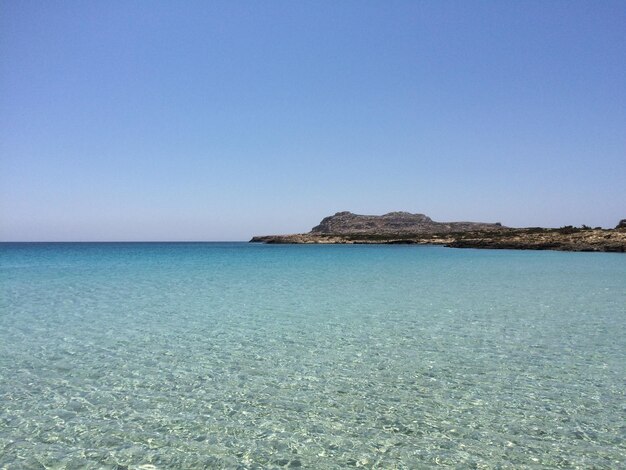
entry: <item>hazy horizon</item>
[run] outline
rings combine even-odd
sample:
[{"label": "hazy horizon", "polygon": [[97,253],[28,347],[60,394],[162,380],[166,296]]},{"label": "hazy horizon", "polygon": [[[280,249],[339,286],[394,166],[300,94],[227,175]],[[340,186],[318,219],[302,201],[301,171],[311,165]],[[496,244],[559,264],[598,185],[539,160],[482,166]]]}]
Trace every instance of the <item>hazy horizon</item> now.
[{"label": "hazy horizon", "polygon": [[[304,229],[298,232],[286,232],[280,233],[278,232],[256,233],[244,239],[224,239],[220,240],[198,239],[107,239],[77,240],[0,240],[0,243],[18,243],[22,242],[43,243],[65,243],[96,243],[100,242],[105,243],[109,242],[130,243],[178,243],[176,242],[185,243],[222,242],[226,243],[231,242],[248,242],[253,235],[276,235],[296,233],[302,233],[309,232],[317,223],[317,222],[307,229]],[[433,219],[434,222],[441,222],[445,223],[452,222],[482,222],[495,223],[500,221],[481,221],[459,220],[441,220]],[[516,227],[503,225],[510,228],[532,228],[537,226]],[[359,214],[362,215],[384,215],[382,214]],[[610,226],[605,228],[613,229],[615,226]],[[545,228],[560,228],[558,227],[542,227]],[[339,211],[327,215],[332,215]]]},{"label": "hazy horizon", "polygon": [[626,85],[626,37],[624,30],[626,3],[573,1],[499,3],[489,1],[293,2],[35,2],[2,2],[0,23],[0,241],[244,241],[255,235],[307,232],[324,217],[345,210],[361,214],[382,214],[394,211],[423,213],[437,221],[499,222],[510,227],[583,225],[612,228],[626,216]]}]

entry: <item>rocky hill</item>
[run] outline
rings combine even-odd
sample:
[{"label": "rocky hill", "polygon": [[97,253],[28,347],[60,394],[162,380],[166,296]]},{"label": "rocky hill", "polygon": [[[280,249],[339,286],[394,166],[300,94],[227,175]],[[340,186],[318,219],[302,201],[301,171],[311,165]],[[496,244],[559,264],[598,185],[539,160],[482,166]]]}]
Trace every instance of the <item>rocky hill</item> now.
[{"label": "rocky hill", "polygon": [[252,238],[251,242],[291,244],[436,244],[459,248],[524,249],[541,250],[626,252],[626,219],[621,221],[615,229],[607,229],[583,227],[579,228],[570,226],[558,228],[507,228],[498,223],[457,222],[436,222],[423,214],[413,214],[405,212],[393,212],[381,216],[359,215],[348,212],[339,212],[334,215],[325,218],[309,232],[303,234],[256,236]]},{"label": "rocky hill", "polygon": [[456,222],[443,223],[434,221],[429,217],[423,214],[414,214],[406,212],[391,212],[381,216],[371,215],[360,215],[345,211],[336,213],[335,215],[324,218],[321,223],[311,230],[311,234],[343,235],[360,234],[427,234],[460,232],[482,230],[500,230],[504,228],[498,223]]},{"label": "rocky hill", "polygon": [[309,232],[304,234],[282,235],[256,236],[252,238],[251,242],[275,243],[441,243],[449,243],[456,239],[452,234],[482,232],[503,232],[510,229],[498,223],[460,222],[437,222],[423,214],[414,214],[406,212],[392,212],[380,216],[372,215],[360,215],[345,211],[325,218]]}]

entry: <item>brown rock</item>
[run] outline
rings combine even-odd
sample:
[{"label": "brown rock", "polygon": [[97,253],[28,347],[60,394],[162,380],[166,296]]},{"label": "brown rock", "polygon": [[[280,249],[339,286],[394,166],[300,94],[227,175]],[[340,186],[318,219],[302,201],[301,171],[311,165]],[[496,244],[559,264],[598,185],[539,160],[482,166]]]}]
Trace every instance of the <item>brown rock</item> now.
[{"label": "brown rock", "polygon": [[311,230],[310,234],[332,234],[336,235],[359,234],[379,235],[388,234],[422,234],[447,233],[478,230],[503,230],[502,224],[468,222],[452,222],[446,223],[436,222],[424,214],[414,214],[406,212],[391,212],[381,216],[369,215],[360,215],[345,211],[323,219],[320,224]]},{"label": "brown rock", "polygon": [[423,214],[413,214],[405,212],[392,212],[381,216],[359,215],[348,212],[339,212],[332,216],[324,218],[320,224],[306,234],[280,235],[253,237],[252,242],[280,244],[290,243],[297,244],[436,244],[459,248],[517,249],[544,250],[626,252],[626,219],[621,221],[616,230],[591,229],[587,227],[579,228],[570,226],[553,229],[537,227],[512,229],[497,224],[469,222],[454,222],[446,223],[436,222]]}]

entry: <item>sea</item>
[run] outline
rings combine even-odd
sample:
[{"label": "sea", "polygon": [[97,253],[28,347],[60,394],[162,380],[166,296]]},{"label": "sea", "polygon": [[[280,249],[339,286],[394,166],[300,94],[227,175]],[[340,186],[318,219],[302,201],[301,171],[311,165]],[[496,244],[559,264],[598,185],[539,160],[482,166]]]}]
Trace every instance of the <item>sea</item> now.
[{"label": "sea", "polygon": [[626,258],[625,254],[460,249],[405,245],[272,245],[237,243],[0,243],[0,469],[41,469],[350,468],[414,469],[419,468],[626,468]]}]

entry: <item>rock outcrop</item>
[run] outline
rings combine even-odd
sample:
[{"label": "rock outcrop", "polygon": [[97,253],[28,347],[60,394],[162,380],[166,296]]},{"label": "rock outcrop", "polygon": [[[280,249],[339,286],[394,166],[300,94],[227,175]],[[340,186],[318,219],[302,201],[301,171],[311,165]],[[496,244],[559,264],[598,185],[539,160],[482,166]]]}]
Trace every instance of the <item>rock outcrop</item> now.
[{"label": "rock outcrop", "polygon": [[455,222],[443,223],[434,221],[423,214],[413,214],[405,212],[394,212],[380,216],[359,215],[348,212],[339,212],[334,215],[323,219],[321,223],[306,234],[255,236],[249,241],[274,244],[434,244],[457,248],[526,249],[539,250],[626,252],[626,219],[622,220],[614,230],[584,227],[580,228],[569,226],[557,229],[549,228],[507,228],[498,223]]},{"label": "rock outcrop", "polygon": [[427,234],[460,232],[482,230],[502,230],[503,228],[500,224],[468,222],[452,222],[446,223],[436,222],[424,214],[414,214],[406,212],[391,212],[381,216],[369,215],[360,215],[345,211],[336,213],[335,215],[324,218],[321,223],[311,230],[310,234],[344,235],[367,234]]},{"label": "rock outcrop", "polygon": [[454,241],[446,246],[458,248],[520,249],[529,250],[581,251],[622,252],[626,252],[626,230],[614,230],[568,227],[558,229],[536,228],[514,229],[504,232],[490,232],[458,234]]},{"label": "rock outcrop", "polygon": [[307,244],[311,243],[326,244],[351,243],[358,244],[444,244],[451,243],[457,239],[452,234],[480,232],[499,232],[511,230],[497,223],[459,222],[436,222],[424,214],[414,214],[406,212],[393,212],[379,216],[354,214],[350,212],[344,211],[325,218],[307,234],[257,236],[252,238],[251,242],[271,243],[275,244],[286,243]]}]

